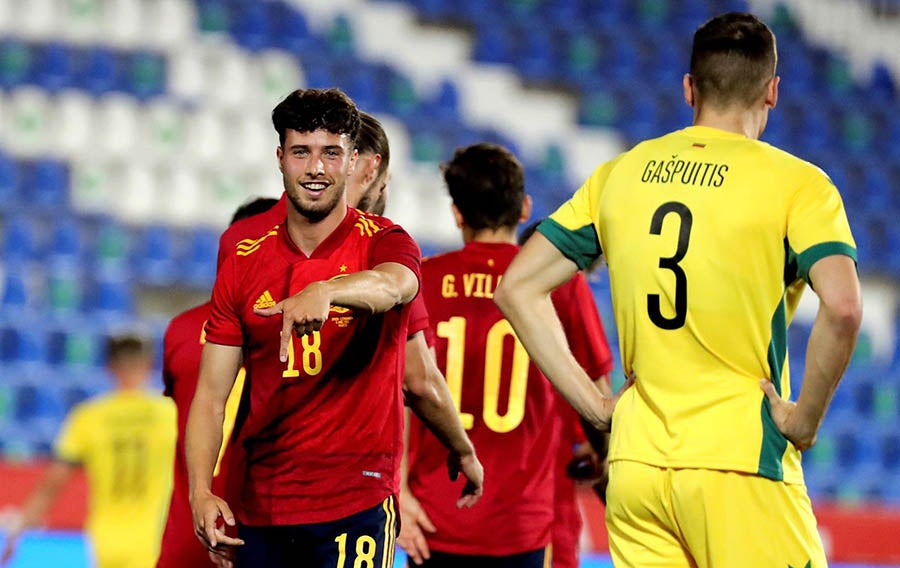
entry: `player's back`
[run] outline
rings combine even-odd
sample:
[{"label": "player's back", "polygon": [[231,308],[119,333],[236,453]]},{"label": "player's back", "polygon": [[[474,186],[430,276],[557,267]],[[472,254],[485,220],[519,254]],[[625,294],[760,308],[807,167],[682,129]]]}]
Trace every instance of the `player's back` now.
[{"label": "player's back", "polygon": [[116,391],[81,404],[73,410],[58,444],[57,453],[63,459],[71,459],[84,465],[89,487],[89,505],[86,529],[91,538],[97,563],[101,568],[119,566],[138,567],[155,565],[172,482],[172,469],[176,432],[176,413],[172,400],[143,391]]},{"label": "player's back", "polygon": [[853,244],[838,193],[821,170],[767,144],[721,130],[695,126],[641,144],[598,169],[573,200],[552,217],[564,225],[578,225],[565,219],[578,209],[593,210],[602,250],[607,260],[624,365],[637,373],[637,387],[627,392],[616,409],[610,459],[630,459],[669,467],[699,467],[743,471],[791,481],[800,481],[799,454],[778,432],[765,409],[759,378],[771,377],[783,394],[789,395],[785,335],[810,265],[824,255],[852,251]]},{"label": "player's back", "polygon": [[511,244],[472,242],[459,251],[423,260],[422,288],[436,339],[436,355],[464,424],[489,477],[479,504],[471,509],[458,510],[455,505],[459,487],[451,488],[446,478],[446,451],[416,420],[410,436],[410,486],[438,530],[428,537],[431,548],[449,553],[505,555],[531,551],[547,545],[553,516],[553,466],[556,459],[559,425],[555,418],[555,397],[550,385],[534,366],[506,320],[493,303],[493,292],[518,248]]}]

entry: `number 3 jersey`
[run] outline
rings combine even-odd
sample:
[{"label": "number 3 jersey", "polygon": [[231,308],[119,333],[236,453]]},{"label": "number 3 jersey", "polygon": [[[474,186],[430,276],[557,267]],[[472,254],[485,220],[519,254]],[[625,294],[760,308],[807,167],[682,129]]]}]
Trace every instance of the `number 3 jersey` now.
[{"label": "number 3 jersey", "polygon": [[[431,549],[454,554],[504,556],[536,550],[549,544],[554,516],[554,486],[562,421],[557,410],[557,396],[551,385],[533,364],[508,323],[493,302],[493,292],[519,247],[511,244],[470,242],[461,250],[426,259],[422,264],[424,296],[431,322],[438,365],[445,374],[453,400],[485,470],[484,494],[472,509],[458,509],[455,504],[464,482],[449,483],[446,467],[447,451],[418,419],[411,417],[408,485],[438,530],[425,536]],[[608,371],[609,353],[595,307],[573,305],[572,297],[593,299],[583,277],[570,281],[553,294],[556,307],[571,342],[585,345],[588,356],[578,359],[592,377],[598,378]],[[572,290],[576,285],[586,289],[586,295]],[[592,317],[598,325],[582,325]]]},{"label": "number 3 jersey", "polygon": [[320,523],[340,519],[374,506],[398,491],[399,469],[402,452],[402,379],[409,307],[399,306],[381,314],[371,315],[333,305],[322,330],[300,337],[293,334],[288,360],[283,364],[279,357],[282,316],[263,317],[254,314],[254,308],[264,308],[303,290],[311,282],[340,278],[388,262],[400,263],[419,275],[419,249],[406,232],[386,219],[349,209],[344,220],[308,258],[294,244],[281,224],[257,237],[239,242],[220,270],[213,292],[211,316],[207,325],[207,342],[244,347],[245,387],[238,418],[237,441],[246,451],[246,471],[237,515],[245,525],[286,525]]},{"label": "number 3 jersey", "polygon": [[792,483],[802,483],[799,452],[781,435],[771,419],[770,408],[758,384],[762,377],[770,378],[783,398],[790,397],[786,331],[814,263],[828,255],[846,255],[856,260],[855,246],[838,190],[819,168],[765,143],[713,128],[693,126],[644,143],[600,166],[570,200],[538,228],[562,253],[583,267],[602,251],[608,265],[623,366],[636,374],[637,384],[619,400],[614,416],[609,459],[637,461],[663,467],[713,469],[746,472]]}]

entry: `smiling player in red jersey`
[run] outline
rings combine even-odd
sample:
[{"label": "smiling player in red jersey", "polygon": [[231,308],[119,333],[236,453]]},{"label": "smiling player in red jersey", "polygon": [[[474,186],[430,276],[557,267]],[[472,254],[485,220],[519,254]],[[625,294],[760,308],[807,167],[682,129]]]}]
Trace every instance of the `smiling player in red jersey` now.
[{"label": "smiling player in red jersey", "polygon": [[[492,292],[518,249],[515,239],[517,226],[530,213],[530,199],[524,194],[524,175],[517,159],[505,149],[485,143],[459,149],[443,171],[453,203],[453,210],[466,246],[461,250],[433,257],[423,262],[423,292],[430,313],[439,367],[443,367],[464,423],[492,478],[477,508],[457,512],[453,502],[454,492],[442,473],[443,450],[419,422],[413,419],[410,434],[408,487],[435,530],[423,535],[428,545],[418,560],[431,567],[455,566],[505,568],[541,568],[548,562],[554,513],[554,481],[561,425],[557,415],[557,398],[551,386],[530,361],[508,324],[492,301]],[[598,340],[582,322],[587,312],[578,305],[569,305],[578,294],[564,289],[560,297],[560,316],[567,320],[572,335],[581,335],[587,343],[606,346],[601,332]],[[599,378],[608,371],[608,348],[596,351],[589,371]],[[420,518],[403,519],[413,530],[419,529]],[[588,287],[583,279],[573,281],[572,286]]]},{"label": "smiling player in red jersey", "polygon": [[[286,224],[275,226],[248,246],[237,249],[223,264],[213,294],[213,308],[198,386],[188,425],[187,447],[195,530],[209,547],[243,544],[215,527],[217,516],[234,523],[228,504],[210,492],[209,481],[220,436],[221,410],[242,356],[247,371],[247,421],[241,427],[248,466],[240,498],[240,534],[246,543],[237,550],[239,564],[278,566],[303,556],[307,566],[334,566],[353,561],[386,563],[392,557],[396,515],[393,502],[396,493],[402,428],[401,351],[407,338],[408,303],[417,291],[418,248],[402,229],[385,219],[346,208],[345,182],[357,158],[352,145],[360,119],[353,103],[337,90],[295,91],[272,112],[281,139],[278,154],[289,202]],[[266,317],[284,311],[284,319]]]}]

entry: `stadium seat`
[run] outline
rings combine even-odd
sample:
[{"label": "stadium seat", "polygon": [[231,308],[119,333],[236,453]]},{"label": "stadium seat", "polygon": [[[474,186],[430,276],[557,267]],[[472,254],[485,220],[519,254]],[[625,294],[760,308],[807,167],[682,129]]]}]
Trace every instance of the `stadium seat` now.
[{"label": "stadium seat", "polygon": [[19,86],[28,80],[33,63],[33,56],[30,47],[23,41],[12,38],[2,38],[0,42],[0,88],[7,89]]},{"label": "stadium seat", "polygon": [[141,233],[141,237],[135,240],[139,243],[136,252],[135,263],[137,267],[137,275],[143,281],[153,285],[169,285],[175,282],[178,276],[178,268],[175,247],[175,238],[172,231],[169,227],[161,225],[156,225],[145,228]]},{"label": "stadium seat", "polygon": [[118,88],[119,84],[119,64],[113,51],[106,47],[98,46],[90,49],[83,56],[79,73],[75,76],[79,79],[76,83],[83,89],[89,92],[94,96],[104,95]]}]

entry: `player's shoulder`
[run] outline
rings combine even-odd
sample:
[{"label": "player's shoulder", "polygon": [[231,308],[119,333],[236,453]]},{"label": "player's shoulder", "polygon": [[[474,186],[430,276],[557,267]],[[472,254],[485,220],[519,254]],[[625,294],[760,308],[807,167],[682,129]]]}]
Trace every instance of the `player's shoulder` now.
[{"label": "player's shoulder", "polygon": [[360,237],[372,237],[386,230],[389,232],[398,231],[406,232],[401,226],[390,219],[384,216],[359,210],[360,209],[350,208],[351,220]]},{"label": "player's shoulder", "polygon": [[208,300],[207,302],[193,307],[186,310],[173,317],[168,324],[165,334],[167,338],[171,335],[177,335],[184,331],[190,330],[194,334],[198,327],[209,318],[211,308],[211,304]]},{"label": "player's shoulder", "polygon": [[458,250],[432,254],[422,258],[422,269],[432,269],[441,266],[458,263],[462,251]]}]

